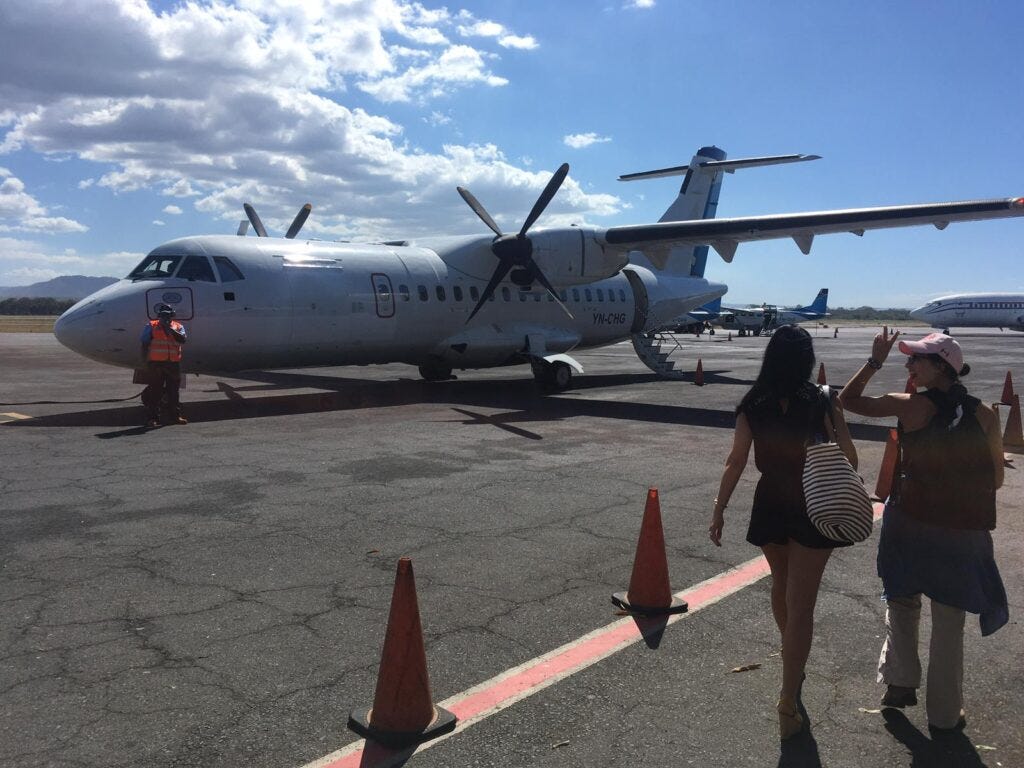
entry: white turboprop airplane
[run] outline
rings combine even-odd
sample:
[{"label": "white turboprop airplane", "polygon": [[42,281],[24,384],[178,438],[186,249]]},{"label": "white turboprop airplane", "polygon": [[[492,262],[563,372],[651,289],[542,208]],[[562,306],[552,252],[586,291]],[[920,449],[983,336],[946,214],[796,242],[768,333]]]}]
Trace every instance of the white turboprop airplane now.
[{"label": "white turboprop airplane", "polygon": [[911,317],[926,322],[933,327],[942,329],[947,335],[951,327],[998,328],[1024,332],[1024,294],[992,293],[967,293],[940,297],[910,312]]},{"label": "white turboprop airplane", "polygon": [[181,238],[156,247],[126,278],[78,302],[58,319],[54,332],[62,344],[91,359],[126,368],[139,366],[139,332],[160,303],[170,304],[189,329],[189,343],[181,368],[187,372],[221,372],[254,369],[399,362],[416,365],[426,380],[447,379],[453,370],[531,363],[537,380],[558,390],[568,387],[579,364],[565,353],[631,339],[642,360],[655,371],[670,376],[651,331],[725,293],[728,287],[703,278],[709,245],[730,263],[740,242],[791,237],[806,254],[816,234],[930,224],[942,229],[950,222],[1024,216],[1024,198],[1017,198],[714,219],[723,174],[742,168],[817,159],[813,156],[795,155],[729,160],[721,149],[706,146],[687,165],[626,176],[623,180],[686,174],[679,194],[659,223],[603,228],[581,226],[531,229],[564,180],[569,166],[561,166],[543,191],[518,234],[505,234],[467,189],[457,190],[493,234],[422,238],[363,244],[294,239],[310,209],[304,207],[284,238],[270,238],[250,205],[245,210],[259,237],[201,236]]}]

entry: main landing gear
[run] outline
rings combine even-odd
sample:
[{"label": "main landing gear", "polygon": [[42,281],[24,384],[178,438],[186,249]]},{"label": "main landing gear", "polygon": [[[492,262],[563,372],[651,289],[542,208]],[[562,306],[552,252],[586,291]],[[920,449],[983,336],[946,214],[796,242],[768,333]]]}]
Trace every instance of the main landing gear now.
[{"label": "main landing gear", "polygon": [[541,360],[534,360],[531,365],[535,379],[543,388],[559,392],[567,390],[572,384],[573,371],[571,366],[563,361],[548,362]]}]

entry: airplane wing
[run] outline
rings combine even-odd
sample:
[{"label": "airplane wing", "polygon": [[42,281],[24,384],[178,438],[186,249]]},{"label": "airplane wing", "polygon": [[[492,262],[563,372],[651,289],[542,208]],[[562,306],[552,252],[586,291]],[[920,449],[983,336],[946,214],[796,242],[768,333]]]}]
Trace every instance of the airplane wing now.
[{"label": "airplane wing", "polygon": [[951,222],[980,220],[1024,216],[1024,197],[839,210],[718,219],[707,219],[614,227],[605,230],[598,238],[604,248],[619,251],[642,250],[659,268],[663,268],[670,247],[709,244],[727,263],[732,261],[739,243],[760,240],[792,238],[803,253],[809,254],[814,235],[842,232],[863,235],[866,230],[931,224],[941,230]]}]

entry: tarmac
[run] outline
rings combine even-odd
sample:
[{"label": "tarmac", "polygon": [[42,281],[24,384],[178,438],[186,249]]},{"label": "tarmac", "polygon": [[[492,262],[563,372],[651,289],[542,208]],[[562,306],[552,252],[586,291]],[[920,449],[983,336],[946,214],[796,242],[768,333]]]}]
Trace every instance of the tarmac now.
[{"label": "tarmac", "polygon": [[[985,639],[969,615],[965,641],[965,731],[932,737],[923,706],[880,712],[875,670],[885,619],[874,562],[877,537],[834,553],[825,572],[803,697],[811,731],[780,745],[774,708],[781,675],[778,637],[769,609],[769,580],[759,577],[692,603],[690,613],[654,630],[616,611],[609,597],[628,586],[647,490],[659,489],[672,590],[694,595],[760,556],[744,539],[756,474],[752,460],[729,506],[721,549],[706,538],[711,505],[732,436],[733,409],[756,375],[766,338],[681,337],[680,366],[692,371],[701,358],[706,385],[659,379],[638,361],[629,343],[578,354],[586,371],[569,392],[544,396],[525,367],[459,372],[457,381],[427,383],[409,366],[345,367],[189,377],[182,398],[190,424],[147,431],[130,373],[79,358],[46,334],[0,334],[0,765],[7,767],[172,766],[297,768],[316,765],[495,766],[981,766],[1024,766],[1024,568],[1024,454],[1009,454],[994,545],[1010,601],[1010,624]],[[412,558],[434,702],[462,702],[503,685],[517,669],[539,669],[535,683],[479,711],[451,735],[411,752],[382,755],[345,728],[350,710],[371,706],[398,557]],[[987,403],[999,400],[1007,370],[1024,390],[1024,333],[957,332],[973,371],[964,383]],[[843,384],[867,356],[874,328],[817,329],[815,348],[832,384]],[[851,418],[863,476],[873,489],[889,421]],[[549,669],[553,651],[615,631],[624,624],[633,638],[561,672]],[[894,353],[867,392],[904,391],[903,359]],[[922,658],[927,655],[927,614],[922,627]]]}]

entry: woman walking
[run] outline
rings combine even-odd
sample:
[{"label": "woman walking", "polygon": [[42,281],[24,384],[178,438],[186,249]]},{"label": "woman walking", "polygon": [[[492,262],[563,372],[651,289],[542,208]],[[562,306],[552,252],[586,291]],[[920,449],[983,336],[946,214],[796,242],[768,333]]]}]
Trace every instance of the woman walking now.
[{"label": "woman walking", "polygon": [[762,549],[772,573],[771,608],[782,639],[783,677],[777,708],[781,738],[786,739],[802,731],[805,723],[798,709],[798,698],[813,635],[813,615],[822,574],[833,548],[842,545],[821,535],[807,517],[802,481],[806,445],[834,438],[855,468],[858,460],[840,406],[825,398],[820,388],[809,381],[815,360],[811,336],[799,326],[785,325],[777,329],[768,343],[758,377],[737,408],[733,445],[726,461],[709,529],[710,541],[720,547],[727,504],[743,472],[753,444],[756,468],[762,473],[756,487],[746,540]]},{"label": "woman walking", "polygon": [[916,704],[922,671],[918,655],[918,633],[922,593],[931,599],[932,627],[929,651],[926,705],[929,728],[939,732],[962,728],[966,722],[963,710],[963,629],[966,611],[979,614],[982,634],[989,635],[1008,621],[1007,596],[994,560],[991,533],[996,521],[995,492],[1003,483],[1003,456],[998,420],[992,410],[967,393],[959,378],[969,373],[960,345],[949,336],[934,332],[917,341],[899,343],[912,384],[925,390],[916,394],[892,393],[872,398],[862,394],[873,373],[882,367],[899,335],[885,328],[873,341],[871,357],[845,387],[840,400],[853,413],[875,417],[897,417],[901,464],[884,512],[877,561],[886,603],[886,636],[878,664],[878,681],[887,684],[881,705],[900,708]]}]

